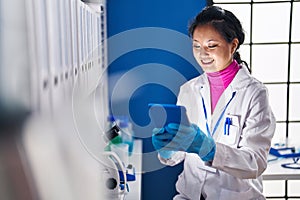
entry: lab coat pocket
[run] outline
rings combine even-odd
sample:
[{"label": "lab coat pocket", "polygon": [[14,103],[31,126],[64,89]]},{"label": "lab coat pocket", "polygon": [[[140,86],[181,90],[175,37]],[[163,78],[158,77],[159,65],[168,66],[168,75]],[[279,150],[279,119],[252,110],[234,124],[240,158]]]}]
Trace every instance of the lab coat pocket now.
[{"label": "lab coat pocket", "polygon": [[237,143],[237,139],[239,136],[240,129],[239,124],[239,120],[238,116],[228,115],[227,115],[225,119],[224,128],[224,132],[225,133],[221,134],[220,141],[218,142],[229,145],[234,145]]},{"label": "lab coat pocket", "polygon": [[239,127],[233,125],[229,125],[228,130],[228,132],[224,133],[223,138],[224,143],[230,145],[232,145],[236,143],[237,136],[239,131]]}]

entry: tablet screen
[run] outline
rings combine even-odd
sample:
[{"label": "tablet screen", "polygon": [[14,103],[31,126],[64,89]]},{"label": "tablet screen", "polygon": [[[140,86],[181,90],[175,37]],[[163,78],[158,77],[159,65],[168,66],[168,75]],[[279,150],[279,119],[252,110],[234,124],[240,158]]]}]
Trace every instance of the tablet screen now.
[{"label": "tablet screen", "polygon": [[174,123],[181,124],[189,126],[191,124],[190,123],[186,114],[186,110],[184,106],[180,106],[173,104],[163,104],[151,103],[147,106],[149,106],[149,114],[151,119],[154,123],[156,127],[163,127],[170,123]]}]

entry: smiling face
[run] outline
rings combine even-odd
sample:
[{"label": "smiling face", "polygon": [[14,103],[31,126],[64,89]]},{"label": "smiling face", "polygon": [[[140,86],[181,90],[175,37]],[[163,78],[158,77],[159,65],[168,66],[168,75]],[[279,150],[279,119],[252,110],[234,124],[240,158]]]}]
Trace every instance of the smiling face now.
[{"label": "smiling face", "polygon": [[233,39],[233,41],[229,43],[224,39],[220,33],[216,31],[217,30],[208,24],[206,25],[197,26],[194,31],[193,36],[193,53],[195,58],[199,64],[205,72],[215,72],[220,71],[226,68],[233,60],[233,55],[238,45],[238,38]]}]

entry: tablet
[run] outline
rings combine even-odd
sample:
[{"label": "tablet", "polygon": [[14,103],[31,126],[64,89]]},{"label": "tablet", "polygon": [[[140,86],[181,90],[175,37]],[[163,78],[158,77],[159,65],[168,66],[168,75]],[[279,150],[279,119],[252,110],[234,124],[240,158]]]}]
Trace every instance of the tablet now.
[{"label": "tablet", "polygon": [[149,108],[149,114],[151,119],[156,127],[160,128],[165,126],[170,123],[174,123],[181,124],[188,126],[190,125],[190,123],[186,114],[186,109],[184,106],[180,106],[173,104],[162,104],[154,103],[150,103],[148,104]]}]

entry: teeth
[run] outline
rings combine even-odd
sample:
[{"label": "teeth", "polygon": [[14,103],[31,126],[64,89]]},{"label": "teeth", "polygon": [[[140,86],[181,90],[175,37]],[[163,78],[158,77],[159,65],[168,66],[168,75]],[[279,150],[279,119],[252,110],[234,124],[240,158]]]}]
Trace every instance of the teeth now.
[{"label": "teeth", "polygon": [[209,60],[202,60],[200,61],[204,64],[208,64],[213,62],[215,60],[211,59]]}]

